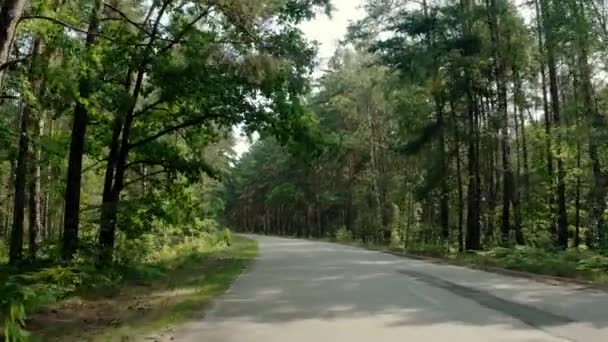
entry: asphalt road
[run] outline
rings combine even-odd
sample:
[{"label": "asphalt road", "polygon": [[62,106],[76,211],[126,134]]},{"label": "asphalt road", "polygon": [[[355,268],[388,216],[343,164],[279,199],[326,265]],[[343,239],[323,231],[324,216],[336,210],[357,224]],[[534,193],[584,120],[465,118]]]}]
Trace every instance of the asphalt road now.
[{"label": "asphalt road", "polygon": [[172,340],[182,342],[330,342],[397,341],[401,342],[464,341],[468,342],[515,341],[535,342],[558,341],[608,342],[608,293],[574,286],[555,286],[528,280],[452,266],[429,263],[335,244],[255,236],[259,242],[260,254],[253,266],[200,318],[175,331]]}]

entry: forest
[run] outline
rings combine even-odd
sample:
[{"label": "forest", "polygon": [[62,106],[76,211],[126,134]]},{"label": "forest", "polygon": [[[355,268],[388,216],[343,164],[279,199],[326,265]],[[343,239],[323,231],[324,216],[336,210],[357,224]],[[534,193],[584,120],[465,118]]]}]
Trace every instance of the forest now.
[{"label": "forest", "polygon": [[463,252],[508,259],[508,266],[561,275],[588,273],[605,276],[607,268],[608,228],[606,224],[608,181],[606,58],[608,2],[599,0],[463,1],[405,1],[373,0],[365,1],[365,16],[351,25],[349,32],[305,102],[315,117],[317,147],[310,149],[286,148],[272,137],[260,139],[236,165],[227,182],[227,217],[231,225],[248,232],[334,239],[392,246],[421,253],[441,255]]},{"label": "forest", "polygon": [[[601,282],[608,281],[608,116],[607,52],[608,42],[608,1],[600,0],[364,0],[364,18],[352,21],[347,33],[327,65],[318,61],[318,46],[299,29],[303,22],[332,13],[331,0],[2,0],[0,14],[0,323],[6,341],[25,341],[32,335],[51,341],[86,340],[80,335],[52,335],[70,331],[123,326],[134,335],[139,328],[127,324],[136,317],[185,308],[177,302],[156,307],[142,299],[144,288],[159,292],[195,282],[202,289],[192,294],[193,303],[202,303],[222,292],[256,254],[252,241],[233,235],[232,231],[339,241]],[[121,299],[138,298],[113,317],[86,319],[49,328],[48,316],[70,314],[67,298],[105,295]],[[235,131],[252,139],[250,149],[240,156],[235,150]],[[83,303],[76,311],[98,310]]]}]

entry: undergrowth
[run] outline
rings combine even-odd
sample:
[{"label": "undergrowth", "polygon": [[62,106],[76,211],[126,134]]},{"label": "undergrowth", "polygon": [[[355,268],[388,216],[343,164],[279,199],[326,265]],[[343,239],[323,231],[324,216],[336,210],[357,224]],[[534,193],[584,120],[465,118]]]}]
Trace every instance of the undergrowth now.
[{"label": "undergrowth", "polygon": [[[527,246],[521,246],[509,248],[501,247],[496,247],[487,251],[459,253],[453,250],[449,250],[444,246],[433,244],[420,244],[407,247],[404,251],[413,254],[444,259],[461,264],[475,266],[495,267],[544,275],[577,279],[599,283],[608,283],[608,257],[600,252],[586,249],[569,249],[565,251],[559,251]],[[403,251],[403,248],[398,248],[393,251]]]},{"label": "undergrowth", "polygon": [[27,330],[28,316],[44,307],[72,296],[112,296],[117,294],[124,285],[131,284],[142,284],[165,277],[174,269],[184,263],[185,259],[191,259],[215,251],[226,249],[232,242],[232,234],[227,230],[219,230],[213,233],[205,232],[191,235],[186,237],[174,235],[167,235],[163,237],[143,235],[136,239],[119,240],[116,251],[116,261],[113,265],[101,270],[94,267],[94,254],[84,240],[79,253],[71,263],[57,263],[50,255],[33,262],[25,262],[16,266],[5,265],[0,267],[0,324],[5,340],[10,342],[29,341],[29,334]]},{"label": "undergrowth", "polygon": [[520,271],[552,276],[565,277],[602,283],[608,282],[608,257],[594,251],[584,250],[579,251],[572,249],[565,251],[549,251],[537,248],[529,247],[503,248],[498,247],[486,252],[481,252],[473,254],[464,254],[459,257],[465,262],[503,268]]},{"label": "undergrowth", "polygon": [[578,249],[573,248],[563,251],[547,248],[527,246],[505,247],[497,247],[484,251],[469,251],[460,253],[454,248],[449,248],[446,244],[432,243],[410,243],[407,247],[368,244],[353,240],[352,235],[347,235],[345,231],[338,230],[335,236],[325,240],[350,245],[354,245],[373,250],[394,252],[399,253],[405,252],[415,255],[440,259],[461,265],[470,266],[493,267],[542,275],[576,279],[601,284],[608,284],[608,256],[605,252],[583,248]]}]

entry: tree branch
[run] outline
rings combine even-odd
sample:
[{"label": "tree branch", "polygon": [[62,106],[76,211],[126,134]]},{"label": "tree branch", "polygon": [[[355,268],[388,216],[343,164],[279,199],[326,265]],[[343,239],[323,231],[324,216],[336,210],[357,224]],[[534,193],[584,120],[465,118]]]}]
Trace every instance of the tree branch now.
[{"label": "tree branch", "polygon": [[18,96],[12,95],[8,95],[2,94],[4,95],[0,95],[0,100],[13,100],[20,99],[20,97]]},{"label": "tree branch", "polygon": [[151,165],[158,166],[164,166],[166,162],[162,160],[156,160],[146,159],[144,160],[138,160],[128,163],[126,166],[127,169],[137,165],[145,164],[146,165],[153,166]]},{"label": "tree branch", "polygon": [[125,183],[123,187],[127,187],[133,184],[141,181],[150,177],[161,174],[166,173],[170,172],[169,171],[165,169],[161,170],[159,170],[142,176],[130,181]]},{"label": "tree branch", "polygon": [[134,113],[134,117],[137,117],[144,114],[150,110],[154,109],[157,106],[165,102],[167,100],[163,99],[159,99],[145,106],[141,109],[137,111]]},{"label": "tree branch", "polygon": [[28,60],[31,56],[32,55],[27,55],[27,56],[13,60],[7,62],[0,65],[0,71],[2,71],[14,65]]},{"label": "tree branch", "polygon": [[[84,34],[90,34],[87,30],[79,28],[75,26],[55,18],[39,15],[30,15],[28,16],[23,16],[19,19],[20,21],[25,20],[32,20],[36,19],[49,21],[64,27],[70,30]],[[109,41],[114,42],[115,40],[107,36],[103,35],[99,33],[95,33],[98,37],[103,38]]]},{"label": "tree branch", "polygon": [[208,115],[200,117],[190,120],[186,121],[180,124],[175,126],[169,127],[149,137],[133,143],[128,146],[129,149],[132,149],[148,143],[157,139],[163,136],[182,129],[204,123],[206,121],[215,118],[219,118],[219,115]]},{"label": "tree branch", "polygon": [[211,6],[207,6],[207,8],[198,16],[185,26],[185,28],[176,35],[175,39],[172,41],[158,52],[158,54],[161,54],[167,51],[180,42],[183,37],[187,34],[194,25],[204,17],[205,17],[209,14],[211,10]]},{"label": "tree branch", "polygon": [[[109,18],[101,19],[104,20],[119,20],[123,19],[130,24],[138,29],[149,37],[150,37],[154,34],[152,32],[148,31],[143,23],[139,23],[131,19],[123,12],[117,8],[108,3],[104,3],[104,6],[117,13],[121,18]],[[155,38],[164,41],[172,42],[172,40],[161,37],[157,37]],[[145,46],[147,44],[138,44],[141,46]]]},{"label": "tree branch", "polygon": [[147,34],[150,35],[150,34],[151,33],[146,30],[144,25],[140,23],[138,23],[128,17],[124,12],[110,4],[104,2],[104,6],[108,8],[119,15],[122,18],[129,23],[142,31]]}]

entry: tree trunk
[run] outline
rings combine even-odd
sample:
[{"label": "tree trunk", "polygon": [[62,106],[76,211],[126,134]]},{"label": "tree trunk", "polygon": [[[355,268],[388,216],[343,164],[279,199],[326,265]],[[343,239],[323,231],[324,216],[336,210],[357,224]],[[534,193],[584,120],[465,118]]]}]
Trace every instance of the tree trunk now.
[{"label": "tree trunk", "polygon": [[[37,249],[37,242],[38,236],[42,229],[41,216],[41,168],[40,164],[41,156],[41,150],[39,144],[37,144],[31,154],[30,164],[29,195],[29,254],[32,259],[36,259]],[[34,121],[32,132],[36,135],[38,139],[42,136],[44,127],[42,119],[38,116]]]},{"label": "tree trunk", "polygon": [[[78,247],[78,239],[80,204],[80,195],[82,175],[82,163],[84,152],[86,131],[88,119],[88,111],[86,106],[86,102],[93,93],[91,76],[86,75],[81,78],[79,84],[79,94],[80,98],[75,106],[73,126],[71,135],[71,139],[65,195],[65,203],[62,256],[66,260],[71,260]],[[86,44],[89,50],[96,43],[99,26],[99,18],[103,10],[104,4],[103,0],[95,0],[94,7],[90,19],[86,40]]]},{"label": "tree trunk", "polygon": [[[40,164],[41,152],[40,140],[44,130],[42,114],[39,110],[35,113],[32,107],[30,110],[31,127],[28,128],[30,136],[33,142],[29,159],[29,254],[32,259],[36,259],[38,234],[41,230],[40,192],[41,188],[41,168]],[[40,69],[44,61],[40,60],[42,48],[42,40],[36,39],[33,44],[31,62],[30,77],[31,92],[40,98],[43,76]],[[29,103],[28,108],[33,106]]]},{"label": "tree trunk", "polygon": [[[9,161],[10,164],[9,173],[7,176],[7,185],[6,190],[7,193],[5,205],[5,211],[6,215],[4,224],[7,232],[7,237],[11,228],[12,218],[11,214],[12,212],[12,207],[11,205],[14,198],[13,198],[15,182],[16,164],[14,160]],[[19,128],[20,120],[22,119],[20,115],[15,118],[16,126],[17,131]]]},{"label": "tree trunk", "polygon": [[[579,173],[576,178],[575,211],[575,224],[574,245],[577,249],[580,245],[580,235],[581,201],[581,177]],[[581,145],[580,141],[577,141],[577,167],[580,173],[581,167]],[[577,118],[577,128],[578,126],[578,116]]]},{"label": "tree trunk", "polygon": [[578,58],[578,66],[582,91],[582,99],[585,110],[585,115],[590,123],[589,128],[589,154],[592,166],[594,183],[590,195],[590,205],[589,216],[592,230],[596,233],[600,247],[606,247],[608,244],[608,238],[605,226],[604,213],[606,209],[606,198],[608,194],[608,174],[602,171],[599,154],[599,146],[606,144],[602,136],[607,127],[606,121],[596,105],[595,98],[595,91],[592,82],[592,70],[589,60],[589,33],[592,29],[586,21],[582,8],[578,1],[571,1],[570,4],[577,23],[576,35]]},{"label": "tree trunk", "polygon": [[[443,240],[449,244],[449,200],[448,175],[444,174],[441,178],[440,193],[440,216],[441,236]],[[448,163],[446,155],[445,137],[444,110],[443,105],[436,100],[436,109],[438,118],[439,130],[439,156],[442,169],[442,172],[448,173]]]},{"label": "tree trunk", "polygon": [[382,203],[378,178],[378,158],[377,154],[376,127],[376,114],[372,108],[373,106],[371,96],[367,100],[368,102],[366,108],[366,123],[370,141],[369,144],[369,151],[371,175],[371,182],[370,187],[373,204],[373,217],[374,219],[373,226],[375,236],[379,232],[383,233],[383,222]]},{"label": "tree trunk", "polygon": [[553,195],[554,173],[552,143],[552,121],[549,106],[549,102],[547,88],[546,61],[546,54],[544,40],[545,28],[543,8],[541,8],[540,0],[534,0],[537,24],[538,44],[540,56],[540,64],[542,93],[543,103],[546,144],[547,172],[549,180],[547,202],[550,209],[551,222],[549,227],[549,231],[554,237],[556,234],[556,225],[553,217],[554,213],[553,212],[555,205],[555,198]]},{"label": "tree trunk", "polygon": [[[548,5],[547,0],[541,0],[541,9],[543,16],[543,23],[545,34],[547,58],[547,62],[549,71],[549,84],[551,99],[551,108],[553,116],[553,122],[558,128],[561,123],[561,110],[559,94],[558,75],[555,57],[556,44],[553,29],[551,25],[552,14],[551,9]],[[566,200],[565,173],[563,158],[560,156],[561,150],[559,142],[555,148],[558,157],[557,164],[557,244],[560,248],[564,249],[568,247],[568,232]]]},{"label": "tree trunk", "polygon": [[[521,141],[522,157],[523,163],[523,181],[524,197],[526,197],[529,191],[530,183],[530,174],[529,161],[527,141],[526,132],[526,128],[524,116],[524,109],[521,105],[519,112],[520,127]],[[517,116],[514,120],[518,120]]]},{"label": "tree trunk", "polygon": [[463,190],[462,171],[460,151],[460,135],[455,110],[453,102],[450,106],[451,108],[451,112],[453,128],[454,129],[456,166],[457,183],[458,191],[458,248],[459,252],[463,252],[464,250],[463,221],[464,223],[464,195]]},{"label": "tree trunk", "polygon": [[[99,264],[101,265],[111,263],[112,252],[104,249],[113,248],[114,240],[114,228],[116,224],[117,212],[117,203],[119,198],[114,194],[114,179],[117,166],[119,161],[120,137],[123,127],[123,116],[119,114],[115,117],[111,142],[108,159],[106,166],[104,185],[102,199],[102,209],[101,213],[99,241],[101,249]],[[111,258],[108,260],[105,258]]]},{"label": "tree trunk", "polygon": [[25,212],[26,192],[26,181],[28,169],[29,145],[30,144],[27,132],[30,125],[31,108],[26,105],[21,115],[19,133],[17,163],[15,171],[14,193],[13,212],[13,222],[11,234],[11,239],[9,255],[9,261],[14,264],[22,259],[23,255],[24,216]]},{"label": "tree trunk", "polygon": [[[17,25],[22,15],[26,1],[24,0],[5,0],[0,11],[0,65],[3,65],[8,62],[12,45],[16,31]],[[0,70],[0,93],[2,90],[4,76],[6,69]]]},{"label": "tree trunk", "polygon": [[513,179],[513,192],[512,201],[514,216],[514,227],[516,244],[521,245],[525,244],[522,227],[523,227],[521,207],[521,187],[520,183],[521,179],[521,164],[522,164],[520,152],[521,139],[522,139],[518,116],[519,109],[518,100],[518,86],[516,83],[513,101],[514,120],[515,132],[516,154],[516,170]]},{"label": "tree trunk", "polygon": [[[465,246],[467,250],[481,250],[480,204],[479,175],[478,149],[477,142],[479,138],[476,122],[476,105],[473,93],[472,80],[467,66],[465,71],[466,89],[466,109],[468,117],[468,173],[467,220],[467,229],[466,233]],[[472,0],[461,0],[462,9],[465,14],[463,24],[463,37],[469,37],[471,30],[470,14],[473,12],[472,4]]]},{"label": "tree trunk", "polygon": [[[43,201],[42,210],[42,227],[44,234],[44,238],[48,239],[52,237],[51,231],[52,221],[50,209],[51,195],[53,179],[53,167],[49,160],[47,161],[48,165],[46,171],[46,179],[44,189]],[[48,138],[52,139],[54,132],[54,121],[50,118],[48,126]]]},{"label": "tree trunk", "polygon": [[505,63],[503,56],[499,26],[499,21],[501,10],[498,6],[495,0],[486,0],[486,4],[488,15],[488,21],[493,48],[495,80],[497,91],[498,112],[500,116],[501,123],[500,128],[500,138],[502,165],[503,195],[502,202],[501,238],[503,244],[508,243],[511,226],[510,221],[510,206],[513,202],[513,174],[510,161],[510,151],[509,136],[508,132],[509,128],[509,124],[507,100],[506,70]]},{"label": "tree trunk", "polygon": [[479,169],[477,140],[478,138],[475,115],[474,101],[471,94],[471,90],[468,90],[468,128],[469,132],[468,153],[468,179],[467,216],[467,226],[465,246],[467,250],[481,250],[481,245],[480,207],[479,194]]}]

